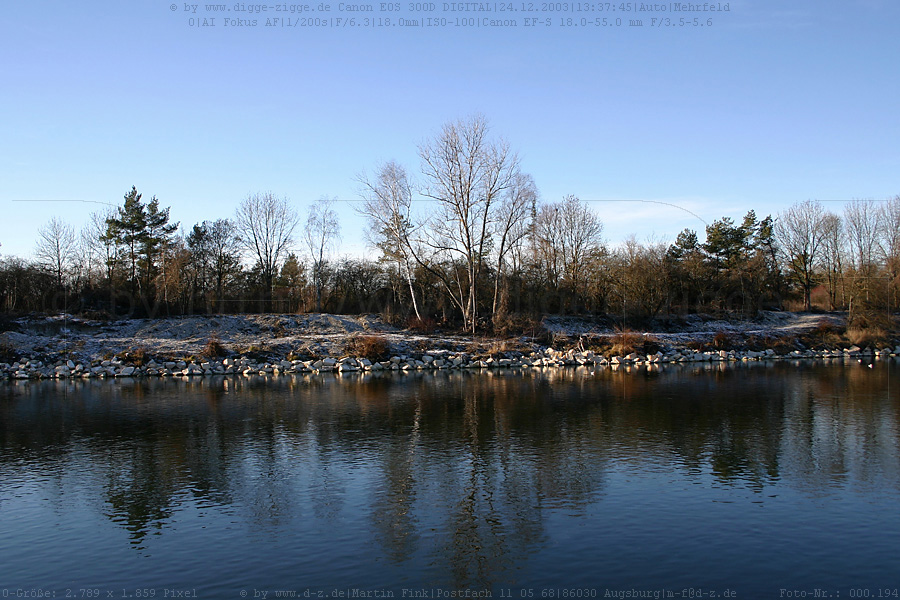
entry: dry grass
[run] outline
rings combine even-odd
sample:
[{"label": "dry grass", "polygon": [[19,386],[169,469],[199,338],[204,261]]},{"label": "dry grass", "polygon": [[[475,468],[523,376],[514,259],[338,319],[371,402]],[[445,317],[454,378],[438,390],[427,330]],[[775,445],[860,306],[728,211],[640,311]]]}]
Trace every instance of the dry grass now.
[{"label": "dry grass", "polygon": [[796,347],[797,338],[792,335],[787,335],[771,339],[770,346],[778,355],[785,355],[798,348]]},{"label": "dry grass", "polygon": [[210,359],[220,357],[224,357],[228,355],[228,351],[221,343],[217,337],[213,336],[208,339],[208,340],[199,353],[205,357]]},{"label": "dry grass", "polygon": [[884,329],[877,327],[868,327],[864,328],[852,327],[846,330],[845,335],[848,342],[854,345],[862,347],[868,346],[874,348],[875,346],[887,344],[889,341],[889,337]]},{"label": "dry grass", "polygon": [[832,348],[840,346],[845,343],[844,328],[836,324],[831,320],[824,318],[818,321],[816,327],[800,336],[800,340],[806,345],[812,347],[821,347]]},{"label": "dry grass", "polygon": [[373,335],[357,335],[349,338],[344,349],[346,353],[352,356],[362,358],[366,358],[372,361],[376,361],[385,360],[390,357],[390,347],[388,342],[383,336]]},{"label": "dry grass", "polygon": [[270,349],[268,345],[264,343],[259,344],[252,344],[244,349],[240,350],[239,354],[248,358],[259,360],[260,359],[267,359],[270,354]]},{"label": "dry grass", "polygon": [[732,348],[734,345],[734,340],[732,335],[725,331],[720,330],[715,333],[712,340],[712,345],[715,350],[723,350]]},{"label": "dry grass", "polygon": [[492,343],[487,349],[487,353],[495,358],[504,355],[515,353],[531,352],[532,347],[515,339],[508,339],[506,340],[498,340]]},{"label": "dry grass", "polygon": [[525,336],[536,337],[542,333],[543,327],[539,320],[530,316],[518,314],[503,314],[494,318],[493,325],[493,333],[499,337],[505,338],[516,336]]},{"label": "dry grass", "polygon": [[[143,347],[138,347],[125,351],[124,351],[114,355],[115,358],[133,365],[139,367],[146,365],[152,358],[149,351]],[[104,357],[107,361],[109,358]]]},{"label": "dry grass", "polygon": [[438,327],[434,320],[427,317],[420,318],[412,317],[407,320],[406,326],[408,330],[420,333],[432,333]]},{"label": "dry grass", "polygon": [[635,352],[643,354],[655,353],[660,347],[657,339],[650,335],[645,335],[629,329],[619,329],[612,338],[610,348],[603,353],[609,356],[624,356]]}]

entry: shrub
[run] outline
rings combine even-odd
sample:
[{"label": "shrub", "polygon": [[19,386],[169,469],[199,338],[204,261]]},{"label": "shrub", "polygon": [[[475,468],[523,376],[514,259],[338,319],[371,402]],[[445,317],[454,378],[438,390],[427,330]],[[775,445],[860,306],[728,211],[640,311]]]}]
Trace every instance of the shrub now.
[{"label": "shrub", "polygon": [[374,361],[386,360],[390,355],[390,347],[388,342],[383,336],[371,335],[359,335],[350,337],[345,346],[346,353],[356,357],[365,358]]},{"label": "shrub", "polygon": [[712,340],[713,349],[720,350],[731,348],[733,344],[732,335],[725,331],[720,330],[715,333]]},{"label": "shrub", "polygon": [[436,324],[434,320],[427,317],[422,318],[412,317],[407,320],[407,329],[421,333],[432,333],[436,328]]},{"label": "shrub", "polygon": [[408,324],[408,318],[406,313],[402,313],[391,307],[386,307],[380,314],[380,318],[385,323],[397,327],[401,327]]},{"label": "shrub", "polygon": [[845,335],[847,339],[851,344],[862,347],[869,346],[873,348],[878,345],[885,345],[889,340],[888,336],[885,330],[877,327],[855,328],[848,328]]},{"label": "shrub", "polygon": [[796,349],[796,338],[789,334],[788,336],[778,337],[771,340],[771,348],[779,355],[785,355]]},{"label": "shrub", "polygon": [[11,344],[7,342],[3,342],[0,346],[0,360],[7,362],[14,362],[18,357],[18,353],[15,347]]},{"label": "shrub", "polygon": [[151,357],[149,351],[143,347],[139,347],[118,353],[114,357],[120,360],[128,362],[138,367],[143,366],[150,361]]},{"label": "shrub", "polygon": [[541,334],[543,327],[537,319],[525,315],[504,313],[495,317],[493,321],[493,330],[494,334],[500,337],[525,336],[536,337]]},{"label": "shrub", "polygon": [[815,347],[818,346],[840,346],[844,341],[843,335],[844,329],[831,320],[826,318],[821,318],[817,323],[815,327],[800,336],[800,340],[807,345]]},{"label": "shrub", "polygon": [[213,336],[208,339],[208,340],[201,350],[201,355],[208,358],[213,358],[228,356],[228,351],[221,343],[217,337]]},{"label": "shrub", "polygon": [[623,329],[619,328],[612,339],[612,345],[609,351],[609,356],[617,355],[622,356],[630,354],[640,349],[642,350],[644,345],[644,337],[641,333],[628,329]]}]

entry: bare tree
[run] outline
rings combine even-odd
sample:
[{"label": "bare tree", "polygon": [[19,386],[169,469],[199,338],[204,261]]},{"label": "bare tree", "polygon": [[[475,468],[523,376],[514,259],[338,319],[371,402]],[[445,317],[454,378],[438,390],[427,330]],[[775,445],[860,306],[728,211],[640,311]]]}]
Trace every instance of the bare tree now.
[{"label": "bare tree", "polygon": [[563,232],[562,219],[557,206],[553,204],[542,204],[537,211],[534,220],[531,241],[534,259],[543,275],[545,282],[555,287],[559,286],[565,271],[562,248],[563,242]]},{"label": "bare tree", "polygon": [[823,231],[821,261],[821,267],[825,274],[829,295],[830,310],[835,310],[838,305],[838,293],[840,284],[841,300],[843,305],[843,274],[845,258],[844,245],[844,236],[842,220],[838,215],[827,213],[823,219]]},{"label": "bare tree", "polygon": [[498,312],[498,304],[501,281],[506,270],[507,256],[515,249],[522,245],[531,230],[531,219],[537,200],[538,194],[537,189],[532,177],[526,174],[518,173],[503,199],[495,226],[494,236],[497,240],[496,259],[496,268],[492,307],[492,315],[496,316]]},{"label": "bare tree", "polygon": [[323,284],[323,274],[328,255],[340,236],[340,225],[337,214],[331,207],[335,200],[324,196],[310,206],[305,231],[305,240],[313,262],[313,267],[312,271],[316,297],[315,311],[321,311],[321,295]]},{"label": "bare tree", "polygon": [[413,227],[410,214],[412,197],[412,188],[405,169],[395,161],[389,161],[378,168],[373,182],[362,176],[358,178],[363,187],[362,194],[365,202],[359,212],[368,218],[366,235],[370,244],[380,249],[387,259],[396,262],[398,270],[407,282],[414,312],[417,318],[421,319],[412,278],[410,237]]},{"label": "bare tree", "polygon": [[107,235],[108,231],[108,221],[116,216],[116,211],[114,207],[109,207],[90,214],[88,222],[81,231],[80,236],[82,267],[88,270],[88,280],[90,284],[90,274],[96,266],[104,273],[108,281],[112,282],[117,262],[118,253],[116,243],[112,237]]},{"label": "bare tree", "polygon": [[844,219],[847,237],[851,251],[851,256],[855,267],[861,271],[865,271],[874,265],[878,254],[880,229],[879,222],[879,211],[873,202],[857,199],[845,204]]},{"label": "bare tree", "polygon": [[[422,190],[423,195],[436,201],[437,209],[429,221],[422,240],[434,253],[427,261],[416,253],[416,260],[440,279],[452,302],[462,311],[465,327],[474,333],[477,324],[478,282],[493,241],[492,231],[504,194],[514,183],[519,170],[519,161],[506,142],[489,140],[487,122],[482,116],[446,124],[438,136],[420,146],[419,151],[425,183]],[[463,269],[438,270],[430,264],[431,258],[450,264],[457,260],[461,262]]]},{"label": "bare tree", "polygon": [[576,293],[580,293],[582,286],[582,274],[587,257],[602,244],[602,223],[594,212],[574,195],[568,195],[563,200],[559,207],[562,229],[562,247],[566,278]]},{"label": "bare tree", "polygon": [[780,214],[776,224],[776,237],[785,256],[790,276],[803,289],[805,310],[811,310],[811,291],[816,279],[815,269],[820,257],[823,239],[825,212],[820,203],[807,201],[795,204]]},{"label": "bare tree", "polygon": [[844,217],[846,234],[849,245],[851,261],[855,271],[854,291],[860,292],[858,298],[863,299],[868,303],[872,286],[872,279],[876,276],[880,229],[879,220],[879,211],[873,202],[857,199],[845,204]]},{"label": "bare tree", "polygon": [[900,297],[900,194],[886,201],[881,207],[879,213],[879,218],[881,229],[881,249],[890,284],[890,304],[894,307],[898,306],[898,297]]},{"label": "bare tree", "polygon": [[75,254],[76,242],[74,231],[72,227],[57,217],[53,217],[49,222],[39,229],[38,233],[39,237],[35,251],[35,255],[39,262],[54,273],[58,287],[62,289],[65,275]]},{"label": "bare tree", "polygon": [[885,263],[890,266],[900,262],[900,195],[889,199],[880,206],[878,213],[878,219],[880,227],[879,236],[881,240],[881,250]]},{"label": "bare tree", "polygon": [[299,222],[299,217],[286,198],[278,198],[270,192],[250,195],[241,202],[236,211],[235,226],[242,246],[257,259],[265,283],[267,294],[271,294],[281,259],[286,255],[294,242],[294,232]]},{"label": "bare tree", "polygon": [[612,253],[610,260],[613,272],[611,286],[621,301],[622,316],[652,317],[659,313],[670,301],[669,292],[670,287],[668,279],[667,258],[668,247],[664,242],[650,240],[647,244],[639,243],[633,234],[626,239],[621,247]]},{"label": "bare tree", "polygon": [[568,195],[561,201],[542,206],[536,216],[533,235],[533,242],[538,263],[554,285],[566,284],[576,295],[584,293],[585,277],[585,264],[589,257],[599,251],[602,246],[602,223],[597,215],[574,195]]}]

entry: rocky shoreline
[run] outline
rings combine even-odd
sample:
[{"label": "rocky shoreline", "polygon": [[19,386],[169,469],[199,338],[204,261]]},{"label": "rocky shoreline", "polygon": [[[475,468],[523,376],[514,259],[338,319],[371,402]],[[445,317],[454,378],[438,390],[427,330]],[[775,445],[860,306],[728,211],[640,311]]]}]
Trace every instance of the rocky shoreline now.
[{"label": "rocky shoreline", "polygon": [[[371,315],[353,317],[333,315],[242,315],[95,322],[68,316],[20,318],[0,334],[0,378],[9,380],[162,377],[261,376],[306,374],[499,369],[592,368],[649,367],[685,363],[734,363],[791,359],[828,361],[853,360],[869,364],[900,356],[900,345],[885,342],[815,349],[788,337],[838,322],[789,313],[765,316],[763,321],[737,323],[715,322],[715,333],[693,325],[693,330],[654,334],[586,330],[584,324],[551,317],[554,339],[550,345],[531,338],[500,340],[426,334],[393,328]],[[760,335],[776,347],[746,348],[746,340]],[[716,336],[740,348],[709,349]]]},{"label": "rocky shoreline", "polygon": [[900,356],[900,346],[875,350],[852,347],[839,351],[795,351],[780,356],[774,350],[737,352],[733,351],[656,353],[651,355],[599,356],[592,352],[558,351],[550,348],[511,358],[478,358],[465,353],[437,350],[415,355],[392,356],[388,361],[377,361],[351,356],[313,360],[283,360],[259,361],[245,357],[203,361],[166,361],[161,363],[151,360],[146,365],[136,366],[120,359],[102,360],[97,359],[87,363],[68,360],[46,365],[40,360],[31,360],[9,364],[0,362],[0,377],[18,380],[39,379],[160,377],[267,376],[302,374],[465,369],[501,369],[560,368],[581,366],[616,369],[625,366],[651,366],[663,364],[705,362],[739,362],[793,359],[843,360],[854,359],[867,363]]}]

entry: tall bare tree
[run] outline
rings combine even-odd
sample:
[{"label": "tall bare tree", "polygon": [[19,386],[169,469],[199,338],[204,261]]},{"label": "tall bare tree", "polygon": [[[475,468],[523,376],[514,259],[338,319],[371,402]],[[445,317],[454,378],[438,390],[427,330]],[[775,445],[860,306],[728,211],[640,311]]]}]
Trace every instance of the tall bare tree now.
[{"label": "tall bare tree", "polygon": [[885,201],[879,208],[878,215],[878,219],[880,227],[881,251],[886,264],[890,265],[900,261],[900,194]]},{"label": "tall bare tree", "polygon": [[845,258],[843,225],[840,216],[828,212],[823,219],[823,231],[821,261],[821,267],[825,274],[829,295],[830,310],[835,310],[838,306],[838,292],[841,296],[840,304],[843,304],[843,275]]},{"label": "tall bare tree", "polygon": [[563,242],[563,231],[562,218],[555,202],[551,204],[543,204],[537,209],[534,220],[531,241],[534,260],[546,284],[556,287],[560,285],[565,272],[564,257],[562,250]]},{"label": "tall bare tree", "polygon": [[398,270],[407,282],[414,312],[417,318],[421,319],[413,283],[411,263],[412,251],[410,239],[413,229],[411,218],[412,186],[405,170],[400,164],[390,161],[379,167],[372,181],[361,175],[358,180],[363,186],[362,195],[364,202],[359,212],[368,218],[366,235],[370,244],[380,249],[385,258],[396,263]]},{"label": "tall bare tree", "polygon": [[873,280],[877,275],[877,261],[879,257],[879,237],[880,231],[878,207],[872,202],[858,199],[845,204],[844,217],[845,228],[852,264],[855,271],[854,291],[859,293],[857,298],[869,303]]},{"label": "tall bare tree", "polygon": [[337,213],[332,209],[335,199],[323,196],[310,206],[304,234],[305,241],[313,262],[313,267],[312,271],[316,297],[315,308],[317,312],[321,311],[321,301],[324,270],[328,256],[334,245],[340,238],[340,225]]},{"label": "tall bare tree", "polygon": [[498,313],[501,286],[501,282],[505,274],[508,256],[524,242],[531,230],[531,217],[534,211],[538,196],[537,189],[532,177],[528,174],[518,173],[502,201],[495,226],[494,236],[496,240],[496,266],[492,307],[492,315],[496,317]]},{"label": "tall bare tree", "polygon": [[438,270],[417,254],[417,261],[439,278],[452,302],[461,310],[466,329],[474,332],[477,324],[478,298],[478,283],[493,242],[493,228],[498,216],[504,193],[513,185],[519,172],[519,160],[505,141],[489,139],[487,121],[480,115],[471,118],[445,124],[440,134],[418,147],[425,182],[421,193],[437,203],[437,209],[430,219],[422,240],[433,252],[432,257],[443,263],[461,262],[462,269]]},{"label": "tall bare tree", "polygon": [[286,256],[294,242],[294,232],[299,222],[299,217],[286,198],[279,198],[270,192],[250,195],[241,202],[237,209],[235,219],[235,227],[242,245],[246,251],[256,258],[264,280],[267,295],[271,295],[275,278],[278,273],[280,260]]},{"label": "tall bare tree", "polygon": [[659,313],[670,301],[669,293],[670,285],[668,280],[667,257],[668,245],[659,241],[650,241],[646,244],[639,243],[634,235],[630,235],[624,242],[622,246],[613,252],[610,260],[613,272],[611,287],[621,303],[622,316],[652,317]]},{"label": "tall bare tree", "polygon": [[879,222],[879,210],[874,202],[856,199],[846,204],[844,211],[844,220],[847,238],[851,252],[851,257],[856,268],[863,271],[874,265],[878,259],[880,227]]},{"label": "tall bare tree", "polygon": [[602,223],[596,214],[588,206],[573,195],[567,195],[559,206],[562,227],[563,257],[566,278],[576,293],[582,293],[582,276],[585,262],[592,252],[600,247],[602,243]]},{"label": "tall bare tree", "polygon": [[91,284],[91,274],[96,268],[105,274],[108,282],[112,282],[116,270],[118,253],[115,240],[108,235],[108,221],[115,217],[116,212],[113,207],[109,207],[90,214],[88,222],[83,228],[80,235],[82,266],[88,273],[88,283]]},{"label": "tall bare tree", "polygon": [[541,206],[535,218],[532,241],[538,264],[553,286],[564,285],[577,297],[585,292],[585,266],[589,258],[602,248],[602,223],[598,216],[588,206],[573,195],[568,195],[560,201]]},{"label": "tall bare tree", "polygon": [[73,228],[57,217],[52,217],[50,221],[39,229],[37,245],[35,251],[35,256],[41,264],[54,273],[56,280],[57,288],[63,288],[64,279],[76,250],[76,240]]},{"label": "tall bare tree", "polygon": [[896,309],[900,295],[900,194],[888,200],[880,207],[879,218],[881,229],[881,248],[890,283],[890,305]]},{"label": "tall bare tree", "polygon": [[825,211],[820,203],[808,200],[793,205],[781,214],[776,222],[775,234],[786,260],[790,277],[803,289],[805,310],[811,310],[811,291],[816,281],[816,266],[820,258],[825,228]]}]

